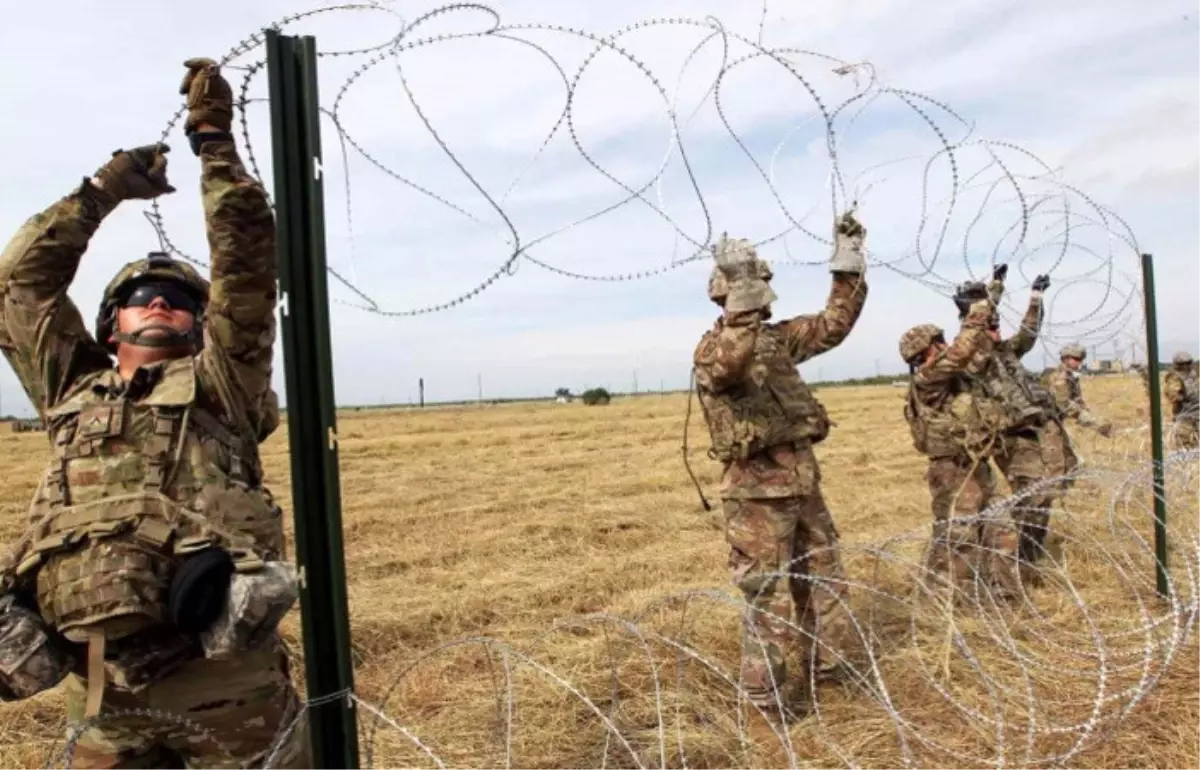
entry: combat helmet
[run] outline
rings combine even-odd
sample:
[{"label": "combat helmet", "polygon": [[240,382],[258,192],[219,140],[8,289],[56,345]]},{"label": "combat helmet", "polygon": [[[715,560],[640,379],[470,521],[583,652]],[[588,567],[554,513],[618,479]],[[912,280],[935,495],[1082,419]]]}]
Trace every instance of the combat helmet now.
[{"label": "combat helmet", "polygon": [[708,295],[712,301],[733,312],[755,310],[767,307],[778,298],[768,284],[774,274],[768,263],[759,259],[752,243],[746,239],[732,239],[723,234],[712,250],[716,264],[710,274],[708,285]]},{"label": "combat helmet", "polygon": [[1060,352],[1060,359],[1071,358],[1082,360],[1086,359],[1086,350],[1081,344],[1070,344],[1063,347]]},{"label": "combat helmet", "polygon": [[1173,356],[1172,363],[1176,366],[1189,366],[1194,363],[1194,359],[1191,354],[1185,351],[1180,351]]},{"label": "combat helmet", "polygon": [[[118,345],[109,339],[117,335],[120,341],[158,347],[172,347],[187,343],[199,349],[203,341],[202,322],[209,298],[209,282],[187,263],[172,258],[164,252],[150,252],[146,257],[127,264],[119,270],[104,290],[96,323],[96,340],[110,352],[115,353]],[[191,332],[185,335],[176,333],[163,337],[143,339],[114,334],[117,311],[136,287],[147,282],[164,282],[172,284],[189,294],[198,304],[195,323]]]},{"label": "combat helmet", "polygon": [[921,324],[911,328],[902,335],[899,342],[899,351],[902,358],[907,364],[914,364],[924,352],[937,340],[944,337],[944,329],[934,324]]}]

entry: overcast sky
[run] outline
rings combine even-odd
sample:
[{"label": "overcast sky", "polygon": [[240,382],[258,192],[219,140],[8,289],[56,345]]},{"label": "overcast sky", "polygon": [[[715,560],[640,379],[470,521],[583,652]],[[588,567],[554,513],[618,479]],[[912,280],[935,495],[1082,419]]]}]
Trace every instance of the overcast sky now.
[{"label": "overcast sky", "polygon": [[[335,381],[340,403],[408,402],[424,376],[429,400],[475,398],[480,377],[487,397],[538,395],[599,384],[618,390],[685,387],[693,345],[716,315],[704,292],[710,264],[700,259],[672,268],[722,232],[762,241],[790,230],[759,249],[776,263],[777,318],[818,310],[828,293],[827,240],[836,209],[857,198],[871,253],[871,295],[858,327],[841,347],[801,367],[810,380],[900,371],[896,339],[910,325],[929,321],[955,326],[947,285],[986,273],[995,259],[1012,262],[1007,326],[1017,320],[1034,274],[1051,272],[1051,327],[1025,364],[1037,369],[1066,342],[1081,338],[1105,355],[1140,340],[1137,248],[1155,253],[1164,357],[1179,348],[1198,350],[1198,138],[1199,130],[1197,13],[1191,1],[921,2],[914,0],[810,0],[787,3],[711,2],[495,2],[503,26],[558,25],[605,36],[635,22],[670,16],[693,21],[626,32],[615,42],[654,75],[654,82],[619,53],[567,32],[509,29],[501,35],[450,40],[378,58],[336,102],[340,124],[362,151],[412,184],[398,181],[349,146],[349,221],[341,146],[333,122],[323,122],[329,262],[386,311],[402,311],[447,302],[481,284],[512,256],[511,230],[477,183],[504,213],[531,257],[561,270],[600,277],[652,271],[637,281],[585,281],[564,277],[523,258],[479,295],[440,313],[386,317],[348,306],[356,293],[332,283]],[[0,225],[6,233],[71,189],[116,149],[156,140],[179,105],[184,58],[222,55],[260,26],[317,6],[291,2],[216,0],[200,5],[124,0],[103,2],[18,3],[7,10],[0,36],[9,64],[0,75],[5,113],[0,142],[9,151]],[[103,224],[70,293],[89,319],[102,286],[119,266],[158,245],[139,205],[129,202]],[[436,4],[420,2],[320,14],[284,30],[315,35],[322,52],[380,46]],[[168,234],[186,253],[206,257],[195,160],[176,128],[170,170],[178,193],[162,201]],[[406,39],[484,31],[494,23],[483,13],[458,11],[413,28]],[[322,103],[331,110],[348,76],[373,60],[361,55],[321,58]],[[271,188],[268,110],[258,101],[249,107],[251,142]],[[8,368],[0,373],[0,412],[32,413]],[[788,68],[704,24],[718,18],[728,31],[782,49]],[[813,93],[834,121],[837,165],[831,164],[826,128]],[[453,158],[432,137],[406,93],[404,83]],[[670,141],[673,104],[687,164]],[[571,121],[563,121],[565,78],[574,84]],[[631,196],[620,185],[645,192],[640,199],[595,216]],[[249,85],[251,98],[267,96],[261,75]],[[870,62],[867,66],[837,75],[838,62]],[[235,60],[242,67],[262,58],[261,48]]]}]

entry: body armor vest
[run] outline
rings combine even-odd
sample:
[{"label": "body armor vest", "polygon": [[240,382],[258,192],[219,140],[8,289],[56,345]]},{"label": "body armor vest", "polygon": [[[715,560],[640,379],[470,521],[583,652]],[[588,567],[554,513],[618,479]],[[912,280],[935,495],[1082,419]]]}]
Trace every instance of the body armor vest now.
[{"label": "body armor vest", "polygon": [[15,580],[35,588],[42,617],[70,641],[120,640],[167,624],[166,594],[175,566],[188,554],[216,545],[228,549],[243,563],[255,560],[250,533],[260,526],[270,542],[269,528],[279,526],[278,511],[260,485],[257,444],[238,436],[218,419],[198,406],[195,362],[189,356],[138,373],[158,378],[142,397],[131,396],[137,377],[125,389],[113,370],[86,378],[71,396],[45,414],[54,454],[31,507],[32,525],[16,562]]},{"label": "body armor vest", "polygon": [[955,457],[965,455],[974,456],[991,444],[990,437],[992,433],[985,414],[979,405],[987,398],[974,378],[960,375],[951,387],[945,401],[937,407],[920,404],[916,398],[911,379],[904,409],[904,416],[909,426],[915,449],[930,458]]},{"label": "body armor vest", "polygon": [[775,446],[803,441],[820,442],[828,435],[829,425],[827,414],[800,376],[781,332],[773,327],[763,327],[757,335],[749,375],[740,383],[716,395],[700,388],[698,392],[709,429],[712,445],[709,455],[724,462],[744,459]]},{"label": "body armor vest", "polygon": [[1057,413],[1057,408],[1050,392],[1025,369],[1015,354],[1006,347],[997,347],[982,378],[982,393],[988,402],[984,412],[985,418],[994,430],[1008,432],[1037,428]]}]

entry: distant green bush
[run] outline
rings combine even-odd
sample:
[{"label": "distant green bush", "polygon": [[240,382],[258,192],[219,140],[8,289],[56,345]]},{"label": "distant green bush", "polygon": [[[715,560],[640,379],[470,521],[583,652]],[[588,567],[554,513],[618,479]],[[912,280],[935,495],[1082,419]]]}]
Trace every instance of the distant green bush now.
[{"label": "distant green bush", "polygon": [[581,397],[583,403],[587,405],[607,405],[611,400],[611,395],[605,388],[595,388],[584,391]]}]

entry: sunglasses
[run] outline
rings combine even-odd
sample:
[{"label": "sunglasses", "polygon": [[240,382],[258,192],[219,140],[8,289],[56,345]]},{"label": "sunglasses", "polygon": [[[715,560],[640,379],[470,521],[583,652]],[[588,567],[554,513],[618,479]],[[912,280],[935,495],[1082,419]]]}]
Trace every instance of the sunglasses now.
[{"label": "sunglasses", "polygon": [[199,309],[199,304],[192,295],[173,283],[144,283],[138,286],[127,296],[122,304],[123,307],[149,307],[156,299],[160,299],[172,310],[181,310],[195,314]]}]

